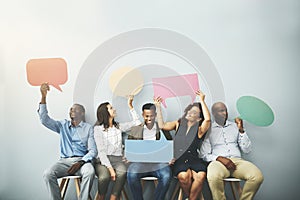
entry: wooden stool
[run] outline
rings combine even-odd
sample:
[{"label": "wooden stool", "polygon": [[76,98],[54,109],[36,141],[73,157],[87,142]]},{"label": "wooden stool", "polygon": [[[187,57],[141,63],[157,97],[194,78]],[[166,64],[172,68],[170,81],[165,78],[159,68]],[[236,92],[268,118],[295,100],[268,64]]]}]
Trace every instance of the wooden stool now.
[{"label": "wooden stool", "polygon": [[[121,198],[119,199],[122,199],[122,195],[124,199],[127,200],[128,200],[128,196],[125,190],[124,191],[124,187],[121,192]],[[97,190],[95,197],[95,199],[93,200],[97,200],[97,199],[99,195],[98,191]]]},{"label": "wooden stool", "polygon": [[234,199],[235,200],[239,199],[241,195],[242,191],[242,189],[240,183],[243,180],[236,178],[230,178],[232,177],[223,179],[225,185],[226,182],[230,183],[230,185]]},{"label": "wooden stool", "polygon": [[[127,200],[129,199],[127,194],[123,186],[123,189],[121,191],[120,199],[122,199],[122,195],[124,199]],[[97,190],[94,200],[97,200],[98,196],[99,196],[98,189]]]},{"label": "wooden stool", "polygon": [[66,176],[61,178],[61,181],[59,186],[61,194],[62,199],[66,198],[65,197],[65,196],[68,186],[70,179],[74,179],[75,186],[76,190],[77,198],[79,198],[80,192],[80,188],[81,176],[77,176],[73,175],[75,176]]},{"label": "wooden stool", "polygon": [[182,200],[183,196],[183,194],[182,190],[180,186],[180,184],[181,183],[177,182],[171,198],[173,200],[175,200],[175,198],[178,192],[178,198],[176,199],[181,200]]},{"label": "wooden stool", "polygon": [[153,181],[155,186],[156,187],[158,183],[158,178],[154,177],[143,177],[142,179],[141,177],[142,188],[143,190],[145,181]]},{"label": "wooden stool", "polygon": [[[183,196],[183,192],[181,186],[180,188],[180,184],[179,181],[178,181],[173,192],[171,199],[174,200],[178,192],[178,196],[177,200],[182,200]],[[204,198],[202,192],[200,194],[200,200],[204,200]]]}]

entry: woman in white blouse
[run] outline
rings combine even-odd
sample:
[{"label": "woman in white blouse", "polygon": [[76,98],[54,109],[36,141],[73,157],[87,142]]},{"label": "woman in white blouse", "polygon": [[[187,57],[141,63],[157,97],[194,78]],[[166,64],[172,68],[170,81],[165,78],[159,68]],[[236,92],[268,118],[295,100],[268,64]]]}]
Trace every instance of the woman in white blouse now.
[{"label": "woman in white blouse", "polygon": [[122,159],[123,155],[122,142],[122,132],[128,131],[132,126],[136,126],[142,123],[138,120],[138,116],[132,105],[133,100],[133,96],[129,96],[128,101],[128,106],[133,119],[131,122],[121,123],[117,123],[114,119],[116,116],[116,111],[111,104],[107,102],[100,104],[97,110],[97,121],[94,127],[94,135],[98,151],[98,158],[96,162],[95,168],[96,174],[98,177],[98,193],[97,200],[104,200],[110,180],[115,182],[111,193],[110,200],[119,199],[120,194],[126,180],[126,166]]}]

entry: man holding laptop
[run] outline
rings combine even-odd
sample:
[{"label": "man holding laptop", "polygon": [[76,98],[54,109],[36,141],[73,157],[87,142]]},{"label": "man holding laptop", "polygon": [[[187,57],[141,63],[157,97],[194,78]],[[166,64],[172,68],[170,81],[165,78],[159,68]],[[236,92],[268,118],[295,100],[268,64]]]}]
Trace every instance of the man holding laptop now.
[{"label": "man holding laptop", "polygon": [[[168,163],[161,163],[139,162],[131,162],[128,168],[127,177],[128,184],[132,193],[134,200],[143,200],[143,193],[140,179],[149,176],[158,178],[158,184],[155,190],[155,200],[164,200],[171,178],[171,169]],[[144,123],[138,126],[132,127],[132,128],[128,136],[128,140],[160,140],[161,137],[164,137],[168,140],[172,140],[172,137],[169,132],[164,132],[164,130],[162,135],[157,123],[155,121],[156,115],[156,108],[154,104],[150,103],[145,103],[142,108],[142,115],[144,119]],[[158,151],[157,149],[153,149],[153,151]]]}]

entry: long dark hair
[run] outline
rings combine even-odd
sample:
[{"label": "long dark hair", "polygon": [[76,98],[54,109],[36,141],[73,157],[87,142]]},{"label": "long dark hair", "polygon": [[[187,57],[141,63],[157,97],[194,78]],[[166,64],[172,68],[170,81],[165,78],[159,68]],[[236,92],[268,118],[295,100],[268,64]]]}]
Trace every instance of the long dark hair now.
[{"label": "long dark hair", "polygon": [[[108,102],[107,102],[100,104],[97,109],[97,120],[95,124],[95,126],[98,125],[103,125],[105,132],[109,127],[109,122],[110,114],[109,114],[107,106],[111,103]],[[119,128],[118,124],[113,118],[112,124],[113,122],[113,125],[117,128]]]},{"label": "long dark hair", "polygon": [[195,106],[199,108],[200,109],[199,118],[201,118],[200,122],[199,120],[199,125],[200,127],[203,121],[204,121],[204,117],[202,108],[201,103],[197,102],[196,102],[192,104],[191,104],[186,107],[184,111],[184,115],[178,120],[179,123],[184,122],[182,123],[187,124],[187,119],[185,118],[187,114],[187,113],[191,108]]}]

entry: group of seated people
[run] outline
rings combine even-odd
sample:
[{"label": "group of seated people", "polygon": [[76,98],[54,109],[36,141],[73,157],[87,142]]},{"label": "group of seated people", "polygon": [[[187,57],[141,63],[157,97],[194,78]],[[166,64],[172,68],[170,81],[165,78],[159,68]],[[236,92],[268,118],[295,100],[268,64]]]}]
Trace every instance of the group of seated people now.
[{"label": "group of seated people", "polygon": [[[224,103],[220,102],[214,103],[211,110],[215,121],[211,123],[210,113],[205,102],[205,95],[200,91],[195,91],[200,101],[187,106],[182,117],[175,121],[165,122],[162,115],[161,106],[162,99],[158,97],[154,98],[154,102],[143,104],[142,111],[143,122],[140,121],[138,116],[132,105],[133,96],[129,96],[128,105],[132,118],[131,122],[121,123],[115,122],[116,111],[109,102],[101,103],[97,110],[97,120],[93,126],[85,122],[85,108],[79,104],[75,104],[69,109],[70,120],[57,121],[49,117],[46,105],[46,97],[50,88],[48,83],[43,83],[40,88],[41,94],[41,99],[38,112],[43,125],[60,135],[60,160],[44,172],[44,177],[49,193],[49,198],[57,200],[61,198],[57,179],[69,175],[78,175],[82,176],[80,199],[88,199],[95,175],[98,179],[98,200],[105,199],[110,181],[114,181],[110,196],[110,200],[119,199],[126,180],[134,200],[143,200],[143,193],[140,179],[149,176],[156,177],[158,181],[154,194],[156,200],[164,200],[171,180],[175,175],[186,197],[190,200],[198,199],[204,182],[207,179],[212,196],[214,200],[226,200],[223,179],[229,177],[239,178],[245,181],[240,199],[252,199],[263,181],[263,176],[260,170],[252,163],[241,158],[241,151],[247,153],[251,151],[251,142],[244,128],[242,119],[236,118],[234,123],[227,120],[228,116],[227,109]],[[128,140],[159,140],[162,136],[173,141],[175,158],[165,163],[149,163],[131,162],[124,157],[122,141],[122,132],[128,132]],[[169,134],[173,129],[176,134]]]}]

